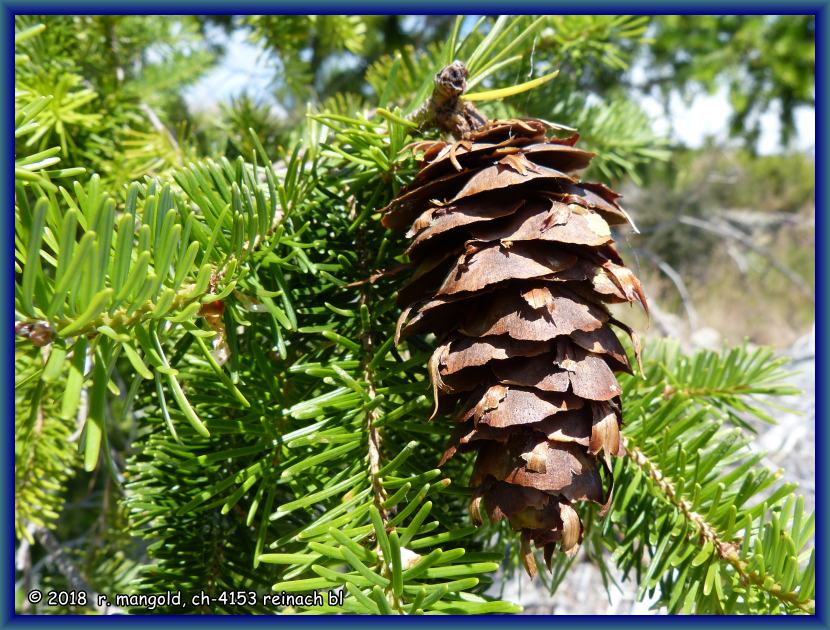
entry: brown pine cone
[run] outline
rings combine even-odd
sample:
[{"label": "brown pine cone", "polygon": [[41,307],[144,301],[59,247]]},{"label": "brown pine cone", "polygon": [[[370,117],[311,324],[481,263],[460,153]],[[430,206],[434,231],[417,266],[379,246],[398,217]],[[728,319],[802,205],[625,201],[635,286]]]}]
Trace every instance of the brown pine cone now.
[{"label": "brown pine cone", "polygon": [[506,517],[514,530],[521,530],[525,565],[530,575],[536,574],[530,543],[543,550],[549,566],[557,542],[566,553],[575,553],[584,531],[574,503],[588,500],[609,508],[613,483],[609,458],[625,454],[620,438],[621,392],[613,371],[632,371],[629,361],[611,326],[634,333],[610,315],[607,303],[639,301],[647,310],[646,300],[635,274],[625,267],[614,245],[609,226],[631,222],[615,193],[601,184],[580,182],[576,174],[587,167],[594,154],[576,147],[577,135],[562,139],[548,136],[550,125],[538,119],[495,121],[457,142],[420,143],[424,161],[414,181],[384,209],[383,226],[407,231],[412,240],[407,252],[416,269],[397,297],[405,308],[398,324],[397,337],[432,332],[440,340],[429,365],[437,412],[448,413],[457,426],[440,466],[460,451],[477,452],[471,484],[474,494],[470,509],[475,522],[481,523],[481,502],[493,522]]}]

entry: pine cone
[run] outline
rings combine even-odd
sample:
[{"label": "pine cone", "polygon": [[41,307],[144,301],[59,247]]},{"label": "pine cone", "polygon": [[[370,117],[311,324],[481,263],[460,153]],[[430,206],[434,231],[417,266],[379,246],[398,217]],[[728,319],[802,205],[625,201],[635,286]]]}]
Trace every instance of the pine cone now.
[{"label": "pine cone", "polygon": [[587,167],[594,154],[575,147],[578,135],[563,139],[548,136],[549,124],[539,120],[495,121],[455,143],[440,141],[417,145],[423,152],[423,164],[415,180],[384,209],[383,226],[400,229],[410,226],[407,235],[413,239],[407,251],[416,270],[397,298],[405,308],[398,323],[397,336],[433,332],[440,343],[429,364],[437,413],[450,414],[457,426],[439,466],[461,451],[478,452],[470,483],[474,493],[470,514],[479,524],[481,501],[493,522],[506,517],[514,530],[521,530],[524,562],[529,574],[536,574],[530,543],[543,550],[549,567],[556,542],[569,555],[577,550],[584,529],[573,503],[588,500],[608,508],[613,484],[610,457],[624,455],[620,434],[622,393],[613,371],[631,371],[630,361],[610,325],[626,330],[638,348],[632,330],[612,317],[605,304],[638,301],[647,309],[641,286],[615,250],[609,226],[631,222],[614,192],[601,184],[581,183],[575,174]]}]

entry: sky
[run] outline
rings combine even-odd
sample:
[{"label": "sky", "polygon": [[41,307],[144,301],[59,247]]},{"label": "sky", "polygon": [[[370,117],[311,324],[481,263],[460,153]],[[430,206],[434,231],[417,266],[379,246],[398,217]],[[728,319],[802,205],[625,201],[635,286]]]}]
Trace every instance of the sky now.
[{"label": "sky", "polygon": [[246,41],[247,35],[242,29],[234,30],[229,38],[221,29],[216,29],[216,33],[210,35],[226,45],[226,54],[219,64],[185,92],[185,98],[192,109],[199,110],[211,110],[221,102],[225,102],[245,91],[252,95],[268,94],[271,80],[274,70],[261,53],[260,49]]},{"label": "sky", "polygon": [[[190,107],[196,110],[209,111],[245,91],[252,95],[268,96],[270,81],[274,71],[257,47],[246,41],[246,33],[235,29],[229,39],[222,31],[217,32],[217,36],[227,41],[226,54],[220,64],[189,89],[185,95]],[[671,96],[668,115],[663,105],[656,97],[643,96],[638,99],[644,110],[653,118],[655,131],[668,134],[673,140],[691,147],[700,147],[708,136],[726,137],[731,109],[725,87],[714,94],[699,94],[688,104],[677,94]],[[793,148],[808,152],[815,152],[815,109],[808,107],[796,109],[796,136]],[[771,111],[762,116],[762,131],[758,147],[760,154],[772,154],[780,151],[780,124],[777,112]],[[632,72],[635,81],[641,69],[633,67]],[[567,125],[569,121],[557,121]]]}]

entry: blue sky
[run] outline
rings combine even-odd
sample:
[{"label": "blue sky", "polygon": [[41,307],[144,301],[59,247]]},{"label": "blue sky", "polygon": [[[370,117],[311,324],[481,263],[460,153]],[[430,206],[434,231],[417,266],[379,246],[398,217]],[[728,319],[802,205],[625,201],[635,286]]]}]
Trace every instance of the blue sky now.
[{"label": "blue sky", "polygon": [[[269,85],[275,70],[262,55],[259,49],[246,41],[246,32],[234,30],[230,39],[221,31],[217,30],[217,36],[227,40],[226,54],[221,63],[187,91],[185,95],[189,105],[196,110],[211,111],[234,96],[244,92],[265,97],[279,112],[279,105],[269,97]],[[725,88],[714,94],[700,94],[687,104],[676,93],[671,98],[668,116],[661,102],[651,97],[639,98],[641,106],[652,116],[657,131],[670,134],[673,139],[693,147],[699,147],[708,135],[726,137],[728,121],[731,110]],[[813,152],[815,145],[815,108],[803,107],[796,111],[797,134],[794,144],[798,150]],[[780,124],[777,112],[771,111],[761,116],[762,132],[759,142],[759,151],[765,155],[781,151],[779,138]],[[634,67],[632,71],[635,79],[642,70]],[[567,125],[569,121],[557,121]]]}]

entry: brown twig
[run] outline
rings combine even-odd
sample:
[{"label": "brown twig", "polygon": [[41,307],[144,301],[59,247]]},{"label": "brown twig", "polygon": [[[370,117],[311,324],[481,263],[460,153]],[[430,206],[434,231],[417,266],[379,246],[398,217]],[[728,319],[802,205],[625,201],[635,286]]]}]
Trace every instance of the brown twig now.
[{"label": "brown twig", "polygon": [[[675,286],[681,299],[684,309],[686,312],[689,325],[691,331],[697,330],[699,326],[699,320],[686,285],[680,274],[663,259],[658,256],[648,249],[640,249],[636,252],[641,254],[652,261],[669,279]],[[650,304],[654,304],[650,299]]]},{"label": "brown twig", "polygon": [[[387,514],[383,505],[386,499],[386,493],[380,478],[382,437],[376,425],[377,415],[374,409],[368,409],[366,415],[368,442],[368,459],[374,502],[385,525],[388,519]],[[370,399],[374,399],[376,395],[374,384],[374,375],[370,366],[370,362],[374,352],[374,340],[369,327],[365,327],[361,329],[360,340],[363,351],[364,361],[362,366],[363,372],[363,378],[368,385],[368,394]],[[358,256],[359,267],[365,271],[369,258],[369,253],[363,230],[358,230],[355,240],[355,246]],[[360,295],[360,305],[368,306],[371,298],[367,285],[373,282],[372,277],[379,274],[374,274],[367,280],[354,282],[346,286],[361,286]],[[356,216],[356,200],[353,196],[348,199],[351,217]]]},{"label": "brown twig", "polygon": [[[382,466],[382,435],[376,423],[379,417],[377,407],[366,409],[366,423],[369,473],[373,503],[379,514],[384,528],[388,528],[389,514],[384,504],[388,498],[380,473]],[[362,376],[367,385],[367,392],[370,400],[374,400],[377,395],[375,384],[375,376],[371,363],[376,346],[371,327],[371,321],[362,326],[359,338],[363,350]],[[371,286],[378,277],[397,272],[409,266],[403,264],[399,269],[377,272],[365,280],[354,282],[345,286],[360,286],[360,305],[370,306],[372,299]],[[367,272],[370,258],[369,250],[364,229],[359,229],[356,234],[355,243],[359,267],[363,273]],[[404,613],[401,601],[388,586],[385,590],[386,598],[393,610]],[[385,557],[382,566],[382,574],[391,581],[391,559]],[[356,200],[353,195],[348,201],[350,208],[350,216],[352,220],[356,215]],[[376,541],[378,553],[381,553],[379,541]]]},{"label": "brown twig", "polygon": [[411,264],[402,264],[387,270],[379,270],[375,272],[367,278],[346,284],[344,287],[351,288],[368,284],[374,284],[378,279],[395,275],[406,270],[411,269]]}]

